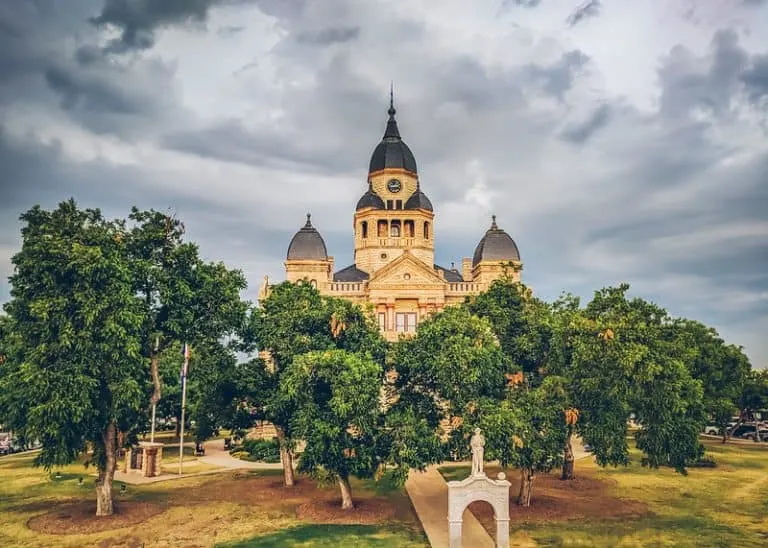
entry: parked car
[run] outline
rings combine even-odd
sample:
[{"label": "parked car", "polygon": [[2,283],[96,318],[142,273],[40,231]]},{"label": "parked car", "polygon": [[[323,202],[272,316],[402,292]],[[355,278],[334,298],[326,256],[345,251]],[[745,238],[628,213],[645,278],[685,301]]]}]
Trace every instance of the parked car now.
[{"label": "parked car", "polygon": [[713,425],[709,425],[704,428],[704,434],[709,435],[720,435],[722,430],[718,427]]},{"label": "parked car", "polygon": [[[755,440],[755,433],[757,430],[755,424],[742,424],[732,433],[732,437],[746,439]],[[768,440],[768,429],[761,426],[759,429],[760,440]]]}]

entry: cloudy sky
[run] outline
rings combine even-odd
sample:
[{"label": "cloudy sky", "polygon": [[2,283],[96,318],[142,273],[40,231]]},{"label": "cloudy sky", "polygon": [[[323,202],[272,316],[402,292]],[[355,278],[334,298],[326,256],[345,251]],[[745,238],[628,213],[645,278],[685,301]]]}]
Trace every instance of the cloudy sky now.
[{"label": "cloudy sky", "polygon": [[37,203],[49,208],[72,195],[82,206],[99,207],[110,216],[126,216],[131,206],[175,211],[205,256],[245,271],[252,300],[264,275],[281,280],[286,246],[309,210],[339,268],[351,263],[353,206],[365,190],[368,159],[384,130],[390,81],[394,81],[400,131],[418,159],[422,187],[436,206],[437,261],[445,266],[471,255],[493,214],[518,243],[525,266],[523,279],[548,300],[565,290],[588,298],[595,289],[624,281],[671,312],[713,324],[728,341],[743,345],[757,368],[768,364],[768,0],[472,0],[11,0],[0,2],[0,301],[8,300],[11,257],[19,246],[19,214]]}]

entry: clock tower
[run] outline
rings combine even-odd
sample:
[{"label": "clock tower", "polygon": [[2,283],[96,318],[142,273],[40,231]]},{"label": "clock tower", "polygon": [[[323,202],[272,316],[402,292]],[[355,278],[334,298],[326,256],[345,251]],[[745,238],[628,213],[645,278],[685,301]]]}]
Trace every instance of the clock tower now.
[{"label": "clock tower", "polygon": [[434,216],[432,204],[420,188],[415,158],[409,148],[401,138],[395,117],[396,111],[390,95],[389,117],[383,138],[373,152],[369,166],[368,189],[358,202],[354,218],[355,249],[354,254],[356,268],[371,275],[407,251],[430,267],[434,264],[434,240],[432,226]]}]

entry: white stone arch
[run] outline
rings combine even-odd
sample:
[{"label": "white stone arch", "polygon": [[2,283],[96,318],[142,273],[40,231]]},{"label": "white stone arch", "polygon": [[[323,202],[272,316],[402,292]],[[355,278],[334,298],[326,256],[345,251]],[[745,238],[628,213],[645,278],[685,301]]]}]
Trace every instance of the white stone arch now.
[{"label": "white stone arch", "polygon": [[493,507],[496,524],[496,547],[501,548],[509,548],[509,494],[510,482],[506,480],[504,474],[500,473],[495,481],[489,478],[481,472],[460,481],[448,481],[448,498],[449,548],[462,548],[462,517],[464,511],[470,503],[477,501],[483,501],[488,503]]}]

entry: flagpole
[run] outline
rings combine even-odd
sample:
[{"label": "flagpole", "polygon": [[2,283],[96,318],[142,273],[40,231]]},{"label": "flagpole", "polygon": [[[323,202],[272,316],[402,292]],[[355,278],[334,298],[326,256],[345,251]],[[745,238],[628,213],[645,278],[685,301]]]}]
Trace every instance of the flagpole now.
[{"label": "flagpole", "polygon": [[[151,428],[150,442],[154,443],[155,434],[156,412],[156,402],[153,395],[152,411]],[[156,356],[159,346],[159,336],[156,336],[155,343],[154,352]]]},{"label": "flagpole", "polygon": [[180,432],[179,447],[179,475],[182,475],[183,453],[183,441],[184,435],[185,413],[186,391],[186,380],[188,369],[189,350],[185,342],[184,349],[184,363],[182,371],[182,399]]}]

